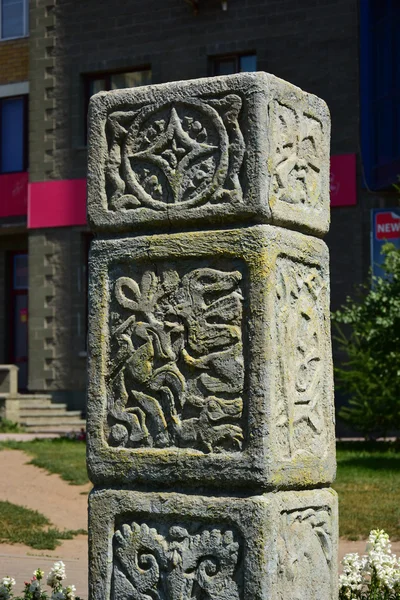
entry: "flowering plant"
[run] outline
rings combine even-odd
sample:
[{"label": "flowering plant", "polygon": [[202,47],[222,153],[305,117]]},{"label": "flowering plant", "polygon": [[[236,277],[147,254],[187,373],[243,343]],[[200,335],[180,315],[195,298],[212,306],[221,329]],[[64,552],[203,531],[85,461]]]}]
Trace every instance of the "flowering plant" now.
[{"label": "flowering plant", "polygon": [[400,561],[391,551],[389,535],[382,530],[372,530],[367,545],[367,554],[360,557],[357,553],[346,554],[342,561],[343,573],[339,578],[339,600],[400,600]]},{"label": "flowering plant", "polygon": [[66,577],[65,566],[63,561],[55,562],[48,575],[46,581],[51,590],[50,596],[47,591],[42,588],[42,581],[44,577],[44,571],[39,568],[33,572],[33,576],[29,581],[25,582],[25,586],[21,596],[16,597],[13,593],[13,588],[16,584],[15,579],[8,576],[3,578],[0,583],[0,600],[81,600],[75,594],[76,589],[74,585],[63,587],[62,582]]}]

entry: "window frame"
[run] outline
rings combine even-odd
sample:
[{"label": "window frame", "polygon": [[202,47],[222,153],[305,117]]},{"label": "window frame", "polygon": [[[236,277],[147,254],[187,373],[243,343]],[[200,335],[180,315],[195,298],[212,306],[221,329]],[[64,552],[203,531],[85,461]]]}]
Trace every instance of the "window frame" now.
[{"label": "window frame", "polygon": [[23,16],[23,28],[24,32],[22,35],[6,37],[2,37],[2,27],[3,21],[2,8],[3,0],[0,0],[0,42],[9,41],[29,37],[29,0],[23,0],[23,9],[24,7]]},{"label": "window frame", "polygon": [[[0,176],[16,173],[22,173],[28,171],[29,149],[29,111],[28,107],[29,103],[29,94],[18,94],[16,95],[0,97]],[[1,151],[2,129],[2,122],[1,115],[3,102],[19,98],[23,98],[23,139],[22,170],[8,171],[5,172],[1,171]]]},{"label": "window frame", "polygon": [[87,145],[87,119],[90,97],[91,99],[90,90],[90,83],[98,79],[104,79],[106,83],[104,91],[111,91],[111,79],[114,75],[144,71],[148,71],[152,72],[151,64],[147,64],[136,67],[128,67],[112,70],[107,70],[82,74],[83,79],[84,101],[84,120],[83,124],[84,128],[84,144]]},{"label": "window frame", "polygon": [[216,68],[218,63],[224,60],[230,60],[235,59],[235,66],[236,70],[231,74],[243,72],[240,69],[240,60],[245,57],[250,56],[255,56],[257,62],[257,54],[255,50],[237,53],[229,53],[218,55],[214,55],[209,57],[209,68],[210,76],[220,76],[217,72]]}]

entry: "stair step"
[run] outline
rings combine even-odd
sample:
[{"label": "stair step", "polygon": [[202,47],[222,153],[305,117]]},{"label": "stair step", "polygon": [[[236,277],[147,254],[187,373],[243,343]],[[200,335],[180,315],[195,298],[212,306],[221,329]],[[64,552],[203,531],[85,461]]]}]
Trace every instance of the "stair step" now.
[{"label": "stair step", "polygon": [[56,425],[60,425],[73,423],[80,422],[85,422],[81,418],[81,414],[80,412],[70,415],[68,414],[51,416],[47,415],[41,415],[29,416],[21,417],[20,421],[23,426],[36,425],[43,425],[41,424],[52,426],[52,424]]},{"label": "stair step", "polygon": [[83,429],[86,429],[86,422],[82,420],[81,421],[77,421],[66,424],[44,424],[24,425],[26,433],[58,433],[79,432]]},{"label": "stair step", "polygon": [[52,413],[57,414],[62,414],[72,412],[77,413],[82,411],[68,411],[66,404],[62,404],[58,405],[56,404],[42,405],[33,404],[35,405],[28,405],[20,406],[20,412],[21,416],[29,414],[36,414],[39,412],[43,412],[43,414],[48,414]]}]

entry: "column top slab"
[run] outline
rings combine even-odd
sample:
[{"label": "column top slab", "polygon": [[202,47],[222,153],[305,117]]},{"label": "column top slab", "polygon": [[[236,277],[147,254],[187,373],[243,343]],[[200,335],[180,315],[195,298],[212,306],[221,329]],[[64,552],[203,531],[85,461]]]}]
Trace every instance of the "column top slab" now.
[{"label": "column top slab", "polygon": [[329,230],[329,157],[330,123],[329,111],[324,101],[270,74],[258,72],[161,84],[99,93],[91,98],[89,110],[88,151],[88,220],[92,230],[106,233],[123,232],[149,232],[221,226],[236,223],[268,223],[321,236]]}]

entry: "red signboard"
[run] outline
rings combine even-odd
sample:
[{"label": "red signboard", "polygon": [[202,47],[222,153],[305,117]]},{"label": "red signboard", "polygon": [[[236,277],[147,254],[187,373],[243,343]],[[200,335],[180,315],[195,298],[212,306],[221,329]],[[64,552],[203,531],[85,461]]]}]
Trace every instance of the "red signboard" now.
[{"label": "red signboard", "polygon": [[400,239],[400,216],[394,212],[388,211],[386,212],[377,212],[375,215],[375,236],[377,240]]},{"label": "red signboard", "polygon": [[331,207],[342,206],[349,206],[356,205],[357,200],[356,181],[356,154],[345,154],[343,155],[335,155],[331,157],[330,186]]},{"label": "red signboard", "polygon": [[28,173],[25,172],[0,175],[0,218],[15,216],[22,216],[27,214],[28,181]]},{"label": "red signboard", "polygon": [[86,179],[74,179],[72,180],[61,180],[32,183],[29,185],[28,228],[35,228],[86,225]]}]

